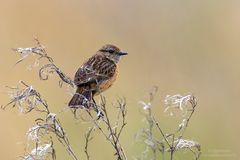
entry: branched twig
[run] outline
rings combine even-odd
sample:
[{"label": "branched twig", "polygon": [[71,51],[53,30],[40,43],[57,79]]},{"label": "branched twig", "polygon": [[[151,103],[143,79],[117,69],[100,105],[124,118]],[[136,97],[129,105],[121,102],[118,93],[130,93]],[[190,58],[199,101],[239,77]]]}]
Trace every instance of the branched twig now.
[{"label": "branched twig", "polygon": [[[101,96],[101,108],[105,116],[105,120],[104,121],[108,129],[110,138],[112,141],[113,142],[117,157],[118,157],[118,160],[127,160],[127,158],[119,140],[120,135],[122,132],[122,130],[126,124],[125,123],[126,110],[125,105],[126,107],[125,100],[120,101],[120,100],[118,101],[120,112],[121,110],[122,115],[123,123],[121,127],[120,126],[120,130],[117,134],[117,130],[114,130],[110,122],[110,120],[108,116],[108,113],[106,107],[106,101],[105,97]],[[117,127],[119,126],[114,126]]]},{"label": "branched twig", "polygon": [[[41,80],[47,80],[49,76],[49,74],[57,73],[61,80],[66,83],[70,85],[71,87],[75,87],[74,82],[64,73],[60,70],[60,68],[55,65],[53,59],[49,56],[48,55],[44,45],[43,46],[37,38],[35,38],[36,45],[35,47],[25,48],[20,48],[12,49],[16,52],[19,53],[22,58],[21,58],[15,63],[17,64],[21,62],[25,59],[31,55],[35,55],[39,57],[36,60],[38,61],[45,58],[49,63],[42,66],[39,71],[39,76]],[[59,83],[60,86],[63,84]]]},{"label": "branched twig", "polygon": [[169,148],[170,147],[171,149],[171,146],[168,140],[166,135],[164,133],[159,124],[155,119],[153,116],[152,119],[157,128],[164,139],[164,140],[167,144]]},{"label": "branched twig", "polygon": [[[48,80],[49,74],[53,74],[55,72],[57,73],[62,81],[68,84],[72,87],[74,87],[75,86],[73,81],[54,64],[52,62],[51,64],[47,64],[41,67],[39,71],[39,76],[41,80]],[[60,85],[61,87],[61,83],[59,83]]]},{"label": "branched twig", "polygon": [[[28,138],[35,142],[36,148],[26,156],[24,156],[24,159],[45,159],[43,154],[38,154],[39,150],[42,152],[51,149],[51,153],[54,153],[54,156],[52,156],[52,159],[56,159],[55,157],[55,151],[52,145],[47,144],[49,143],[44,143],[41,145],[42,141],[40,140],[50,133],[54,133],[60,143],[62,143],[66,150],[69,154],[74,160],[78,160],[69,143],[69,141],[63,128],[60,123],[59,119],[56,118],[56,114],[50,112],[49,107],[46,100],[42,98],[39,92],[38,92],[31,86],[20,80],[20,87],[7,87],[10,89],[9,94],[11,100],[7,105],[1,106],[3,110],[10,105],[14,106],[12,107],[19,106],[20,112],[24,113],[28,113],[34,110],[41,112],[46,113],[46,119],[38,118],[36,120],[36,124],[28,130]],[[20,48],[12,49],[16,52],[19,53],[21,57],[16,63],[17,64],[21,62],[25,59],[30,55],[37,56],[36,60],[39,64],[40,59],[46,59],[49,63],[40,68],[39,72],[39,76],[42,81],[48,79],[49,74],[52,74],[53,72],[57,73],[62,81],[68,84],[72,87],[74,87],[74,82],[55,65],[53,60],[47,53],[45,47],[41,44],[37,38],[35,38],[36,46],[28,48]],[[44,109],[39,109],[40,104]],[[37,155],[43,155],[41,156],[36,158]]]},{"label": "branched twig", "polygon": [[[158,88],[159,87],[155,86],[150,90],[149,95],[149,101],[147,102],[140,101],[140,105],[141,103],[143,106],[143,110],[142,114],[144,115],[144,119],[147,123],[147,128],[143,128],[137,132],[136,138],[140,138],[138,137],[144,138],[144,143],[146,144],[146,148],[144,152],[142,152],[141,158],[142,160],[145,156],[146,158],[146,153],[150,151],[148,150],[151,150],[153,154],[153,160],[156,160],[157,158],[157,151],[159,151],[162,155],[162,159],[164,159],[165,147],[164,140],[159,140],[159,138],[155,137],[153,132],[154,132],[155,127],[156,123],[158,128],[159,126],[154,117],[152,109],[152,103],[158,90]],[[161,135],[166,138],[166,136],[161,129]]]},{"label": "branched twig", "polygon": [[179,128],[176,133],[180,132],[181,130],[181,134],[180,137],[182,137],[185,131],[189,124],[191,118],[195,111],[197,105],[197,101],[195,96],[191,96],[189,100],[190,105],[191,109],[187,110],[188,111],[191,113],[186,117],[188,118],[183,119],[182,123],[179,125]]},{"label": "branched twig", "polygon": [[[50,112],[49,107],[46,100],[43,99],[39,92],[38,92],[31,86],[22,81],[19,83],[25,87],[22,90],[18,87],[14,87],[16,88],[10,87],[15,91],[11,91],[11,101],[6,105],[2,107],[4,109],[8,106],[12,104],[14,108],[17,104],[18,106],[21,110],[20,111],[24,113],[28,113],[32,111],[34,109],[39,112],[42,112],[47,114],[45,120],[40,118],[36,119],[36,125],[29,129],[28,133],[28,137],[33,140],[36,141],[36,146],[40,145],[39,144],[39,140],[45,135],[49,132],[51,132],[55,134],[60,142],[62,143],[68,152],[73,158],[74,160],[78,160],[73,151],[72,150],[67,137],[66,136],[65,132],[60,122],[56,117],[56,114]],[[45,108],[41,109],[37,108],[38,107],[36,106],[40,104]]]},{"label": "branched twig", "polygon": [[[93,122],[95,127],[101,132],[106,139],[112,146],[116,152],[117,159],[120,160],[127,160],[127,157],[123,148],[119,140],[119,139],[124,127],[126,126],[126,103],[125,99],[120,99],[117,101],[118,103],[119,114],[118,114],[116,122],[114,127],[113,127],[109,118],[108,113],[106,107],[106,101],[105,97],[101,96],[101,101],[100,106],[102,111],[104,115],[99,121],[97,117],[97,119],[92,116],[89,110],[87,110],[87,112],[91,118]],[[101,121],[105,123],[102,124],[104,124],[106,129],[103,129],[99,124]],[[119,125],[119,120],[122,119],[122,123],[123,124]],[[118,132],[117,128],[120,127],[119,131]]]},{"label": "branched twig", "polygon": [[[165,100],[166,108],[164,112],[168,111],[171,109],[175,109],[182,111],[187,110],[183,117],[184,117],[182,121],[179,125],[179,127],[177,131],[169,134],[165,134],[163,131],[162,127],[160,126],[158,121],[157,121],[152,113],[152,102],[154,98],[154,96],[157,90],[155,86],[150,93],[150,95],[149,102],[142,102],[144,101],[139,102],[143,105],[144,114],[147,121],[148,126],[148,130],[144,128],[138,132],[138,136],[139,135],[145,139],[145,144],[146,142],[147,147],[151,148],[151,149],[153,153],[153,159],[156,160],[156,152],[157,150],[162,153],[162,157],[164,160],[164,155],[165,151],[170,152],[170,160],[173,160],[174,154],[177,151],[183,149],[188,149],[192,152],[194,153],[195,159],[199,159],[201,153],[200,149],[200,145],[197,142],[188,140],[182,139],[184,133],[188,125],[197,105],[197,103],[196,98],[192,95],[190,95],[182,96],[178,94],[173,96],[168,95]],[[162,137],[162,139],[160,142],[155,140],[155,138],[153,135],[153,129],[156,128],[159,132]],[[189,111],[187,108],[187,104],[189,103],[191,104],[191,108]],[[197,148],[196,152],[195,150],[194,152],[193,148]],[[158,145],[160,145],[160,148],[158,148]],[[168,149],[165,149],[167,145]],[[173,115],[172,111],[171,114],[169,115]],[[145,150],[148,151],[148,149]]]},{"label": "branched twig", "polygon": [[60,142],[62,143],[69,154],[74,160],[78,160],[78,159],[72,149],[68,139],[64,130],[61,124],[60,125],[60,121],[56,118],[56,114],[54,114],[50,113],[47,117],[46,120],[51,126],[47,128],[50,130],[56,135],[59,141]]},{"label": "branched twig", "polygon": [[92,137],[91,136],[92,133],[95,129],[94,125],[93,127],[89,128],[89,129],[85,134],[85,151],[84,149],[87,159],[88,160],[90,160],[90,156],[88,152],[88,150],[89,142],[94,138]]},{"label": "branched twig", "polygon": [[[120,129],[117,135],[117,141],[118,141],[123,129],[126,125],[127,124],[126,121],[126,116],[127,112],[126,107],[126,99],[124,98],[125,99],[120,99],[118,100],[119,112],[121,113],[122,121],[122,126],[121,124]],[[118,116],[116,125],[117,126],[118,126],[118,121],[120,118],[120,116]],[[117,134],[117,128],[116,126],[116,128],[115,134],[116,132]]]}]

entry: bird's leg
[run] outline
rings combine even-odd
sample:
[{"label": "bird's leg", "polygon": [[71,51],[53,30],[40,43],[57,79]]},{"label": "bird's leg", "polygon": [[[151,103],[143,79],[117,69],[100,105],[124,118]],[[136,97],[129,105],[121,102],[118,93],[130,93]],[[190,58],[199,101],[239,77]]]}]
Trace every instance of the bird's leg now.
[{"label": "bird's leg", "polygon": [[97,105],[95,100],[93,99],[95,98],[92,98],[94,105],[94,107],[93,107],[97,114],[98,119],[101,119],[99,118],[104,117],[104,115],[100,109],[99,109],[98,105]]}]

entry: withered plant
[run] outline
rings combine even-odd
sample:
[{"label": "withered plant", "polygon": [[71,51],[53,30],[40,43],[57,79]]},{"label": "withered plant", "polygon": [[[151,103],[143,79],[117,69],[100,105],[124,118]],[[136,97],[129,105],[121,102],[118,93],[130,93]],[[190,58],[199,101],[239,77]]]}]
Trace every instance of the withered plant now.
[{"label": "withered plant", "polygon": [[[28,129],[27,134],[28,140],[25,153],[20,158],[24,160],[34,160],[57,159],[57,152],[54,146],[54,138],[59,141],[73,160],[85,159],[90,160],[92,155],[89,151],[90,143],[95,135],[94,133],[97,129],[105,139],[112,147],[115,156],[117,160],[127,160],[128,157],[120,140],[120,138],[127,123],[126,114],[127,116],[126,102],[126,98],[118,98],[116,107],[115,108],[116,113],[115,119],[110,118],[107,108],[106,97],[100,95],[100,100],[98,104],[94,103],[92,108],[70,108],[75,118],[78,119],[78,110],[84,111],[90,119],[89,123],[89,127],[85,133],[85,144],[83,144],[84,148],[85,158],[81,158],[77,157],[76,153],[70,144],[68,137],[65,130],[59,119],[57,114],[52,112],[45,97],[38,92],[32,85],[20,80],[16,87],[7,87],[10,100],[6,105],[1,106],[3,110],[10,107],[17,108],[22,114],[28,114],[34,111],[41,113],[35,120],[31,128]],[[189,94],[184,96],[180,95],[166,96],[165,101],[165,108],[164,112],[172,116],[175,111],[182,113],[182,118],[178,125],[177,129],[170,133],[165,133],[154,113],[152,103],[156,94],[158,89],[157,87],[154,87],[149,93],[149,100],[146,102],[140,100],[142,113],[147,126],[139,130],[136,135],[136,139],[143,141],[146,147],[145,151],[134,158],[139,160],[148,159],[156,160],[159,159],[165,160],[168,154],[171,160],[173,160],[176,152],[184,150],[188,150],[192,152],[195,160],[199,159],[201,153],[200,144],[195,141],[183,138],[185,131],[188,126],[192,116],[196,109],[197,103],[195,96]],[[34,47],[26,48],[17,48],[12,50],[17,53],[22,57],[15,63],[18,64],[30,56],[35,56],[35,62],[30,67],[39,67],[39,74],[40,80],[48,80],[50,75],[56,74],[59,78],[59,87],[65,84],[72,90],[77,89],[72,79],[68,76],[55,64],[53,59],[48,54],[44,45],[41,44],[37,38],[35,38],[36,45]],[[97,112],[97,114],[93,114],[92,110]],[[39,62],[44,62],[42,66],[38,66],[42,63]],[[85,120],[80,115],[81,120]],[[152,157],[148,155],[152,153]]]}]

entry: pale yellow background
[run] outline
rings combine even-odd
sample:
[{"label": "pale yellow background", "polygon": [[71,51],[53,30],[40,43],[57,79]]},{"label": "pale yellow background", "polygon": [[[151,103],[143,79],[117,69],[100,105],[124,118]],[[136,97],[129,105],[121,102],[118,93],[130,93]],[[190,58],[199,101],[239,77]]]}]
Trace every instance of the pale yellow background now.
[{"label": "pale yellow background", "polygon": [[[0,104],[6,104],[8,100],[4,86],[8,85],[13,86],[21,79],[31,84],[42,93],[52,107],[53,111],[58,113],[72,143],[73,147],[80,159],[85,159],[83,151],[84,135],[88,123],[76,122],[68,111],[59,113],[63,109],[70,98],[66,87],[59,89],[56,77],[52,77],[49,81],[43,82],[38,79],[37,69],[27,70],[27,66],[32,63],[33,59],[24,62],[14,66],[19,57],[10,48],[34,46],[33,37],[37,36],[47,48],[48,52],[65,73],[72,77],[81,63],[105,43],[113,43],[129,53],[120,63],[120,75],[118,80],[112,88],[105,93],[110,104],[118,97],[126,96],[128,105],[128,125],[122,136],[122,142],[130,159],[138,154],[143,150],[143,146],[134,143],[134,135],[140,127],[144,125],[142,118],[138,111],[139,107],[138,100],[147,100],[147,91],[153,85],[159,85],[159,92],[156,99],[155,110],[159,120],[163,117],[162,110],[162,100],[166,94],[187,93],[192,92],[197,96],[199,104],[197,111],[192,120],[185,137],[198,141],[202,146],[203,153],[201,160],[228,160],[239,159],[239,141],[240,129],[239,125],[240,65],[240,1],[234,0],[138,0],[53,0],[12,0],[6,1],[0,0],[0,89]],[[35,112],[28,115],[19,114],[16,108],[0,112],[0,160],[14,160],[23,154],[26,141],[25,133],[33,123],[35,118],[42,116]],[[90,147],[90,153],[93,159],[98,160],[104,159],[113,160],[113,151],[100,133],[96,132]],[[60,144],[56,141],[58,160],[70,159]],[[168,122],[162,122],[164,127],[168,127]],[[190,159],[190,154],[186,154],[185,159]],[[113,107],[109,104],[109,110],[113,112]]]}]

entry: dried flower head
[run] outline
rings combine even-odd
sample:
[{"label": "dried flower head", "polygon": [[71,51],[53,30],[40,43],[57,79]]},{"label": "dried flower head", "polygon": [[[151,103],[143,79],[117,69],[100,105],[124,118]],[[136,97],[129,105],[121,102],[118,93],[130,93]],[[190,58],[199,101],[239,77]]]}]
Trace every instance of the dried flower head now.
[{"label": "dried flower head", "polygon": [[39,42],[37,38],[35,38],[36,45],[35,47],[21,48],[16,48],[12,50],[20,54],[21,58],[15,63],[17,64],[21,62],[25,59],[31,55],[35,56],[36,55],[38,56],[38,60],[42,58],[46,58],[51,62],[53,62],[52,58],[48,56],[44,46]]},{"label": "dried flower head", "polygon": [[40,130],[44,128],[40,125],[37,124],[35,125],[30,128],[29,129],[26,134],[27,134],[28,139],[36,142],[40,142],[42,137],[46,134],[47,134],[47,130]]},{"label": "dried flower head", "polygon": [[[184,96],[179,94],[178,94],[171,96],[172,95],[167,95],[165,98],[164,103],[165,101],[165,107],[166,107],[164,111],[165,112],[166,112],[171,109],[178,109],[182,111],[184,110],[184,109],[190,101],[193,96],[191,94],[185,95]],[[172,116],[173,114],[174,113],[170,111],[170,115]]]},{"label": "dried flower head", "polygon": [[183,139],[179,139],[174,142],[176,145],[175,149],[177,150],[184,149],[189,149],[196,148],[199,152],[201,149],[200,144],[194,141],[190,140]]},{"label": "dried flower head", "polygon": [[62,84],[62,82],[64,82],[68,84],[72,87],[74,87],[75,86],[72,80],[64,73],[53,63],[53,59],[47,55],[47,53],[45,49],[45,46],[41,44],[37,38],[35,38],[36,46],[34,47],[24,48],[20,48],[12,49],[16,52],[19,53],[21,57],[16,63],[17,64],[21,62],[31,55],[36,56],[37,56],[33,65],[30,65],[29,68],[30,69],[33,67],[39,66],[40,60],[40,59],[44,58],[48,60],[50,63],[45,65],[40,68],[39,72],[39,76],[41,80],[47,80],[49,76],[50,75],[54,73],[54,72],[57,73],[61,80],[63,80],[59,82],[60,87]]},{"label": "dried flower head", "polygon": [[56,159],[55,151],[53,147],[53,144],[52,143],[46,144],[44,144],[40,146],[38,146],[31,151],[30,154],[27,155],[23,157],[22,156],[23,160],[41,160],[54,159],[52,160]]},{"label": "dried flower head", "polygon": [[[20,80],[20,85],[17,87],[7,87],[11,90],[8,93],[8,94],[10,98],[10,102],[4,106],[2,106],[2,109],[5,109],[7,106],[12,105],[13,107],[17,106],[19,109],[20,113],[27,113],[33,110],[34,109],[44,112],[48,112],[47,104],[45,100],[41,98],[41,96],[33,87],[26,84],[25,82],[21,81]],[[37,108],[41,103],[44,107],[44,109],[42,110],[40,110]]]}]

